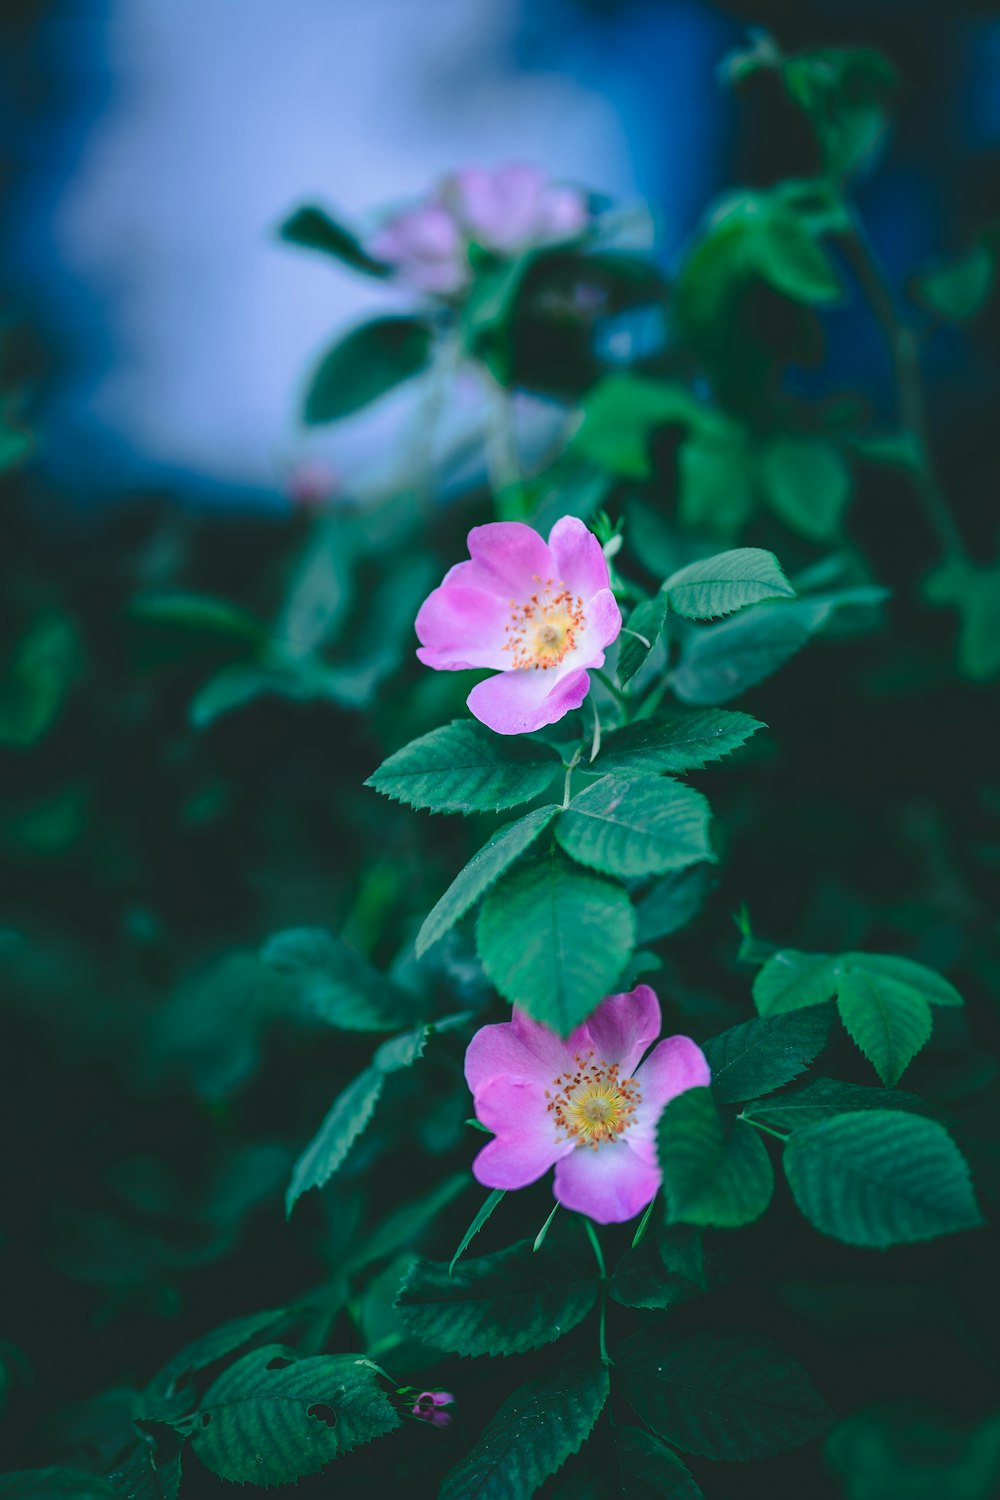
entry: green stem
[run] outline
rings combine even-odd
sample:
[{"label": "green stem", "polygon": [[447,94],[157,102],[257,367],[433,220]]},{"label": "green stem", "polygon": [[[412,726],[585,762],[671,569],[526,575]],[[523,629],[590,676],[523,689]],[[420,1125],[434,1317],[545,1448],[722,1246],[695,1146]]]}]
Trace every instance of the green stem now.
[{"label": "green stem", "polygon": [[630,715],[631,705],[627,696],[603,669],[589,668],[590,672],[601,682],[612,695],[618,704],[622,714],[622,724],[628,723]]},{"label": "green stem", "polygon": [[611,1364],[606,1339],[607,1281],[606,1264],[596,1231],[589,1218],[583,1217],[584,1226],[593,1249],[598,1267],[601,1286],[599,1317],[599,1352],[602,1363]]},{"label": "green stem", "polygon": [[784,1144],[789,1138],[788,1134],[784,1134],[741,1112],[739,1118],[750,1124],[760,1131],[767,1134],[780,1141]]},{"label": "green stem", "polygon": [[934,472],[927,439],[926,408],[916,335],[899,310],[895,293],[869,242],[863,227],[855,216],[851,231],[843,237],[843,248],[885,337],[893,361],[901,425],[911,441],[916,459],[915,482],[927,520],[947,558],[960,559],[967,557],[965,545]]},{"label": "green stem", "polygon": [[670,688],[670,676],[668,672],[650,691],[641,703],[634,716],[634,723],[650,718],[657,710]]},{"label": "green stem", "polygon": [[570,802],[572,773],[581,758],[583,751],[583,747],[581,744],[576,750],[571,760],[566,767],[562,808],[568,807]]}]

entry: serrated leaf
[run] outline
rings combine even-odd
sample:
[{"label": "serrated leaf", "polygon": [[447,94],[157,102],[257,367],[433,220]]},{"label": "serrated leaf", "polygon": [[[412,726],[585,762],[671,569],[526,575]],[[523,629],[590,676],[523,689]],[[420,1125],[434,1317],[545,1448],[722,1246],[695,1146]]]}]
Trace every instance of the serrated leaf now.
[{"label": "serrated leaf", "polygon": [[730,619],[698,629],[685,640],[680,660],[670,679],[674,691],[682,701],[694,705],[724,704],[774,673],[805,645],[817,623],[790,605],[763,604]]},{"label": "serrated leaf", "polygon": [[758,455],[756,469],[765,496],[773,511],[796,532],[814,541],[833,541],[839,536],[851,486],[850,472],[841,451],[831,443],[818,440],[783,436],[767,444]]},{"label": "serrated leaf", "polygon": [[267,1329],[271,1329],[287,1316],[286,1309],[277,1309],[232,1319],[182,1349],[168,1361],[137,1399],[135,1415],[145,1419],[170,1420],[182,1414],[194,1403],[193,1390],[189,1396],[178,1390],[186,1375],[205,1368],[247,1344]]},{"label": "serrated leaf", "polygon": [[644,775],[656,773],[679,773],[703,768],[708,763],[722,759],[744,744],[757,730],[767,727],[748,714],[733,710],[706,709],[690,712],[681,712],[629,725],[609,736],[593,768],[602,774],[619,775]]},{"label": "serrated leaf", "polygon": [[[181,1443],[175,1432],[164,1426],[158,1429],[161,1435],[156,1447],[144,1440],[139,1442],[135,1446],[107,1477],[121,1500],[177,1500],[181,1481]],[[165,1432],[170,1437],[169,1445],[162,1437]]]},{"label": "serrated leaf", "polygon": [[938,973],[917,962],[894,955],[886,955],[857,952],[848,952],[841,956],[846,970],[863,972],[873,979],[888,981],[909,988],[922,996],[932,1005],[956,1007],[964,1003],[960,994],[951,983]]},{"label": "serrated leaf", "polygon": [[821,1232],[850,1244],[873,1248],[923,1241],[978,1226],[982,1222],[965,1159],[943,1126],[935,1121],[903,1111],[874,1110],[835,1116],[800,1129],[791,1136],[784,1150],[784,1167],[795,1201],[806,1218]]},{"label": "serrated leaf", "polygon": [[336,1099],[315,1136],[295,1163],[285,1200],[286,1215],[290,1215],[296,1202],[306,1191],[323,1186],[343,1162],[351,1146],[369,1123],[384,1086],[385,1073],[379,1067],[369,1067],[350,1083]]},{"label": "serrated leaf", "polygon": [[917,1095],[899,1091],[853,1084],[819,1077],[786,1094],[767,1099],[754,1100],[744,1105],[743,1114],[779,1130],[792,1131],[839,1114],[858,1110],[891,1109],[926,1111],[929,1107]]},{"label": "serrated leaf", "polygon": [[581,1245],[565,1237],[547,1240],[536,1254],[532,1252],[532,1241],[525,1240],[493,1254],[461,1260],[451,1265],[418,1260],[405,1278],[396,1305],[407,1328],[422,1340],[441,1349],[465,1355],[518,1354],[550,1343],[577,1325],[594,1307],[598,1290],[595,1264]]},{"label": "serrated leaf", "polygon": [[663,586],[670,608],[676,613],[693,620],[705,620],[727,615],[764,600],[795,597],[795,591],[789,583],[773,553],[760,548],[739,548],[693,563],[677,571],[667,579]]},{"label": "serrated leaf", "polygon": [[636,674],[648,658],[662,631],[666,616],[667,602],[665,594],[661,591],[652,598],[641,602],[631,613],[621,636],[617,668],[619,682],[623,688]]},{"label": "serrated leaf", "polygon": [[800,1363],[769,1343],[751,1338],[705,1334],[680,1339],[645,1330],[628,1338],[614,1356],[627,1401],[639,1417],[659,1436],[683,1451],[726,1462],[758,1459],[799,1447],[824,1431],[833,1415]]},{"label": "serrated leaf", "polygon": [[8,1473],[0,1476],[0,1497],[4,1500],[121,1500],[120,1493],[107,1479],[90,1473],[62,1468],[51,1467]]},{"label": "serrated leaf", "polygon": [[772,1016],[819,1004],[835,996],[839,971],[839,960],[832,956],[808,954],[792,949],[782,949],[772,955],[758,972],[753,985],[753,998],[760,1015]]},{"label": "serrated leaf", "polygon": [[736,1026],[705,1043],[703,1049],[711,1070],[712,1088],[717,1098],[727,1102],[744,1101],[772,1091],[795,1079],[825,1047],[832,1018],[827,1007],[812,1007],[806,1010],[754,1019]]},{"label": "serrated leaf", "polygon": [[462,870],[425,919],[417,936],[415,947],[418,959],[450,929],[531,845],[561,810],[555,805],[534,810],[497,831]]},{"label": "serrated leaf", "polygon": [[714,862],[708,830],[711,813],[705,796],[685,784],[658,777],[616,777],[608,774],[578,793],[563,812],[555,829],[556,840],[573,859],[605,873],[629,879],[661,874],[703,861]]},{"label": "serrated leaf", "polygon": [[545,791],[561,768],[561,756],[548,745],[525,737],[499,736],[477,722],[457,720],[411,742],[384,761],[364,784],[411,807],[439,812],[496,812],[532,800]]},{"label": "serrated leaf", "polygon": [[312,205],[305,205],[292,214],[281,226],[279,232],[281,239],[296,246],[332,256],[350,268],[371,276],[383,278],[390,274],[392,268],[369,255],[355,234],[344,225],[332,219],[324,210]]},{"label": "serrated leaf", "polygon": [[662,1173],[665,1223],[735,1228],[753,1222],[766,1210],[772,1194],[774,1179],[770,1159],[756,1131],[744,1121],[738,1120],[725,1124],[707,1087],[690,1088],[669,1102],[660,1117],[657,1133],[658,1158]]},{"label": "serrated leaf", "polygon": [[287,1484],[314,1473],[342,1454],[398,1428],[400,1420],[379,1384],[379,1368],[359,1355],[301,1357],[280,1345],[271,1345],[249,1353],[224,1372],[205,1394],[188,1434],[199,1461],[218,1477],[233,1482],[263,1486]]},{"label": "serrated leaf", "polygon": [[685,927],[698,915],[714,883],[714,872],[708,864],[701,864],[663,877],[655,882],[636,904],[637,934],[636,943],[640,946],[658,941]]},{"label": "serrated leaf", "polygon": [[303,403],[302,418],[307,425],[325,424],[353,414],[428,367],[433,343],[433,330],[424,320],[415,317],[396,316],[374,319],[350,330],[326,352],[310,377]]},{"label": "serrated leaf", "polygon": [[502,1406],[459,1466],[446,1476],[438,1500],[510,1500],[514,1497],[529,1497],[581,1447],[595,1425],[610,1395],[609,1370],[602,1362],[581,1360],[542,1375],[518,1389]]},{"label": "serrated leaf", "polygon": [[874,1067],[883,1083],[890,1087],[895,1086],[911,1060],[930,1038],[933,1024],[930,1005],[924,997],[909,987],[849,967],[838,980],[838,1009],[845,1026],[852,1038]]},{"label": "serrated leaf", "polygon": [[615,1423],[614,1439],[620,1476],[619,1483],[608,1492],[635,1500],[654,1500],[703,1500],[703,1494],[683,1461],[657,1437],[642,1429]]},{"label": "serrated leaf", "polygon": [[606,994],[614,992],[615,983],[631,956],[635,935],[635,915],[624,888],[571,864],[557,849],[510,872],[490,892],[479,916],[476,947],[488,977],[507,1000],[524,1008],[530,1016],[566,1037],[592,1011]]},{"label": "serrated leaf", "polygon": [[299,1004],[317,1018],[340,1029],[370,1031],[391,1030],[413,1018],[413,999],[393,984],[362,956],[337,937],[321,929],[299,928],[277,934],[266,942],[261,950],[262,962],[289,981]]},{"label": "serrated leaf", "polygon": [[656,1235],[647,1235],[637,1248],[627,1251],[618,1262],[608,1282],[608,1290],[612,1298],[624,1306],[643,1309],[663,1309],[698,1295],[704,1288],[694,1279],[695,1267],[684,1264],[684,1270],[690,1270],[691,1274],[685,1275],[668,1268]]},{"label": "serrated leaf", "polygon": [[[464,1233],[449,1264],[449,1275],[453,1270],[455,1265],[505,1196],[506,1189],[493,1189],[477,1212]],[[477,1121],[469,1121],[487,1134],[491,1133]]]}]

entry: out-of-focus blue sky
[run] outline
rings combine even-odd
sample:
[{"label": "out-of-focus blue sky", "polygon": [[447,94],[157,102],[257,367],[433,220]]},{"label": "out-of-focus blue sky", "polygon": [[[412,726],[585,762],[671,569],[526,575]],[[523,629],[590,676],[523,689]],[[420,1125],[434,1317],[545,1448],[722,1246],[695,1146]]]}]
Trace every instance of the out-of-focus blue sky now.
[{"label": "out-of-focus blue sky", "polygon": [[[649,197],[660,214],[664,254],[676,253],[739,156],[738,105],[717,85],[716,64],[746,34],[744,21],[700,0],[310,0],[56,0],[33,23],[7,27],[2,121],[10,172],[3,277],[61,351],[64,373],[50,405],[45,454],[52,476],[85,491],[161,481],[195,489],[274,491],[308,448],[293,416],[305,372],[334,330],[386,301],[386,291],[276,242],[274,227],[301,200],[319,201],[358,219],[384,201],[412,196],[455,164],[526,159],[620,199]],[[938,154],[946,171],[949,130],[956,150],[1000,138],[1000,28],[985,19],[960,26],[931,108],[939,116]],[[927,252],[945,220],[946,184],[912,172],[904,161],[885,177],[870,206],[890,260]],[[368,421],[316,441],[350,480],[363,470],[373,445]],[[849,5],[812,7],[819,42],[824,8],[840,34]],[[866,40],[865,14],[899,11],[885,5],[856,8],[853,40]]]}]

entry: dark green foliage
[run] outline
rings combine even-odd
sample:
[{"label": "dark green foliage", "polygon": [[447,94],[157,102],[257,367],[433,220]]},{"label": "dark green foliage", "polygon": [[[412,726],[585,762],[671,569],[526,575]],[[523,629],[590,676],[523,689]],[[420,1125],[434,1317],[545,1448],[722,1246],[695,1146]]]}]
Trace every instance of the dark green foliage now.
[{"label": "dark green foliage", "polygon": [[755,1459],[794,1448],[818,1436],[829,1424],[831,1411],[798,1362],[770,1344],[754,1340],[712,1335],[676,1338],[661,1331],[636,1333],[615,1352],[616,1369],[620,1372],[625,1395],[636,1414],[661,1437],[686,1452],[726,1461]]},{"label": "dark green foliage", "polygon": [[431,328],[421,319],[410,317],[385,317],[360,325],[334,344],[323,357],[311,376],[303,403],[302,419],[309,425],[325,424],[351,415],[426,369],[430,362],[433,336]]},{"label": "dark green foliage", "polygon": [[561,767],[556,751],[539,741],[500,737],[474,721],[456,721],[414,741],[387,759],[365,784],[412,807],[439,812],[495,812],[528,802],[545,791]]},{"label": "dark green foliage", "polygon": [[529,1496],[574,1453],[578,1451],[597,1421],[610,1393],[608,1367],[596,1361],[582,1361],[570,1366],[563,1366],[524,1385],[505,1402],[461,1465],[447,1476],[440,1500],[459,1500],[474,1495],[486,1500],[504,1500],[513,1495]]},{"label": "dark green foliage", "polygon": [[451,1267],[419,1260],[407,1276],[397,1303],[407,1327],[429,1343],[463,1355],[516,1354],[548,1344],[574,1328],[595,1305],[598,1288],[593,1261],[586,1247],[574,1242],[570,1248],[556,1236],[534,1254],[528,1240],[491,1255],[461,1259]]},{"label": "dark green foliage", "polygon": [[524,864],[505,876],[490,892],[480,914],[477,932],[478,953],[491,980],[508,1001],[521,1005],[534,1018],[566,1036],[613,988],[633,948],[636,917],[624,888],[579,868],[554,849],[550,854]]},{"label": "dark green foliage", "polygon": [[766,1149],[753,1128],[741,1120],[725,1121],[719,1113],[709,1088],[692,1088],[670,1102],[661,1116],[657,1137],[658,1158],[663,1175],[663,1196],[666,1221],[733,1229],[754,1221],[766,1210],[773,1190],[773,1171]]},{"label": "dark green foliage", "polygon": [[708,834],[710,810],[704,796],[685,785],[662,778],[606,776],[579,792],[561,815],[555,829],[556,838],[566,852],[581,863],[608,874],[626,878],[663,874],[714,858]]},{"label": "dark green foliage", "polygon": [[666,716],[626,727],[608,738],[594,768],[605,774],[622,775],[661,772],[679,773],[703,768],[706,764],[723,758],[738,748],[763,725],[748,714],[726,710],[705,710]]},{"label": "dark green foliage", "polygon": [[359,954],[339,938],[318,929],[296,929],[275,935],[262,947],[261,958],[267,966],[288,980],[292,994],[303,1009],[330,1025],[351,1030],[376,1031],[392,1029],[413,1018],[413,1001],[389,981]]},{"label": "dark green foliage", "polygon": [[750,1099],[782,1087],[800,1074],[819,1054],[826,1042],[831,1018],[825,1009],[814,1007],[805,1011],[744,1022],[706,1043],[704,1050],[711,1069],[713,1090],[719,1099],[728,1102]]},{"label": "dark green foliage", "polygon": [[269,1345],[243,1356],[211,1385],[199,1405],[198,1411],[182,1428],[199,1460],[218,1477],[241,1484],[277,1485],[292,1483],[304,1475],[315,1473],[339,1456],[392,1431],[400,1422],[380,1383],[381,1371],[369,1361],[353,1354],[304,1358],[280,1345]]},{"label": "dark green foliage", "polygon": [[629,616],[626,629],[622,636],[618,662],[618,680],[623,687],[634,677],[648,658],[660,637],[666,618],[667,600],[665,594],[661,591],[651,599],[641,602]]},{"label": "dark green foliage", "polygon": [[783,1153],[785,1171],[798,1207],[816,1228],[848,1243],[876,1248],[919,1241],[976,1227],[982,1223],[965,1160],[942,1124],[902,1111],[875,1110],[835,1116],[795,1131]]},{"label": "dark green foliage", "polygon": [[281,225],[280,235],[283,240],[296,246],[332,256],[350,269],[379,277],[388,275],[388,268],[367,253],[354,233],[344,225],[333,220],[325,211],[311,205],[300,208]]}]

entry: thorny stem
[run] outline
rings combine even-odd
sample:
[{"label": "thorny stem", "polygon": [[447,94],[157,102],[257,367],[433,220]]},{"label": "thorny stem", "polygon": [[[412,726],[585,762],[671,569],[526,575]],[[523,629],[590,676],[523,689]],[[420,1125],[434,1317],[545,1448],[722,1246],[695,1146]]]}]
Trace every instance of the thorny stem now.
[{"label": "thorny stem", "polygon": [[601,1289],[599,1327],[599,1351],[602,1362],[606,1364],[612,1363],[607,1349],[606,1334],[607,1274],[604,1257],[596,1231],[589,1218],[583,1217],[584,1226],[593,1249],[598,1267]]},{"label": "thorny stem", "polygon": [[915,333],[900,313],[894,291],[869,242],[863,226],[854,216],[851,231],[842,238],[843,249],[882,329],[893,361],[901,423],[912,443],[916,459],[915,482],[928,521],[947,559],[967,557],[966,548],[933,470],[927,440],[926,409]]}]

